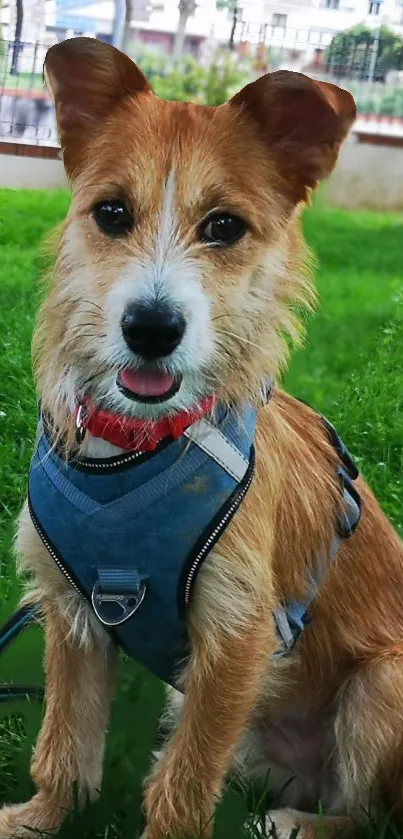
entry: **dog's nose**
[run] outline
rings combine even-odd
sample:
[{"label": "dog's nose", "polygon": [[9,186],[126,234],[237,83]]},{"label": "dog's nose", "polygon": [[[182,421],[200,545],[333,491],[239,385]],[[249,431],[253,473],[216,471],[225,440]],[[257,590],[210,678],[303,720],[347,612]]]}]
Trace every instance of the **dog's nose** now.
[{"label": "dog's nose", "polygon": [[121,322],[122,333],[127,344],[132,351],[144,359],[149,361],[169,355],[180,343],[185,332],[186,324],[184,316],[178,311],[164,305],[147,306],[143,304],[132,304],[126,309]]}]

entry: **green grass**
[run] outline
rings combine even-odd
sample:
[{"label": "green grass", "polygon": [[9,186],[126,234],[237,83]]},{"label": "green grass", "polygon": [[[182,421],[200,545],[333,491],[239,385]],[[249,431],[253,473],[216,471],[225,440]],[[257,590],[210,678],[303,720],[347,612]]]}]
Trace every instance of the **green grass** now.
[{"label": "green grass", "polygon": [[0,78],[1,86],[5,89],[17,89],[26,91],[35,90],[41,90],[45,91],[45,89],[42,72],[33,74],[29,73],[20,73],[16,75],[11,75],[8,71],[6,74],[4,70],[0,65]]},{"label": "green grass", "polygon": [[[321,261],[318,277],[321,305],[319,314],[309,321],[307,347],[295,354],[284,382],[289,390],[321,410],[337,427],[396,527],[403,533],[403,378],[400,371],[403,354],[403,290],[402,265],[403,218],[395,215],[338,212],[317,205],[305,215],[305,235]],[[30,455],[35,431],[35,399],[30,370],[30,342],[37,299],[37,281],[40,270],[39,245],[46,233],[62,218],[69,202],[65,193],[0,192],[0,382],[0,504],[1,618],[9,614],[17,599],[11,545],[15,517],[24,497]],[[62,831],[62,836],[87,836],[96,839],[134,839],[140,830],[141,782],[147,767],[156,732],[155,722],[162,700],[161,685],[131,662],[122,660],[108,739],[103,792],[100,802],[82,816],[73,815]],[[0,799],[19,800],[29,795],[28,762],[40,718],[40,706],[24,701],[0,707],[0,775]],[[0,680],[41,683],[42,640],[39,630],[29,630],[0,658]],[[215,836],[219,839],[238,839],[246,811],[244,797],[232,791],[219,811]],[[386,825],[374,823],[366,835],[379,839]]]}]

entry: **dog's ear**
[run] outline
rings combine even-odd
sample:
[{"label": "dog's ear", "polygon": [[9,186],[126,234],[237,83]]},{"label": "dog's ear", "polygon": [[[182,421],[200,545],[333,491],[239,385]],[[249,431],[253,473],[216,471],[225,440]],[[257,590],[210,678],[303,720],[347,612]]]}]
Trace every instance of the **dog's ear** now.
[{"label": "dog's ear", "polygon": [[127,96],[142,92],[151,92],[146,79],[136,65],[125,55],[115,48],[92,38],[79,37],[67,40],[50,48],[46,56],[44,67],[45,79],[53,98],[56,112],[56,118],[66,169],[71,175],[74,167],[75,149],[81,144],[106,120],[116,106]]},{"label": "dog's ear", "polygon": [[252,119],[278,165],[283,183],[292,201],[305,200],[309,190],[315,187],[319,180],[328,176],[335,165],[340,145],[345,138],[356,116],[355,104],[352,95],[332,84],[315,81],[302,74],[285,71],[278,71],[264,76],[245,87],[230,101],[230,105],[242,110],[245,115]]}]

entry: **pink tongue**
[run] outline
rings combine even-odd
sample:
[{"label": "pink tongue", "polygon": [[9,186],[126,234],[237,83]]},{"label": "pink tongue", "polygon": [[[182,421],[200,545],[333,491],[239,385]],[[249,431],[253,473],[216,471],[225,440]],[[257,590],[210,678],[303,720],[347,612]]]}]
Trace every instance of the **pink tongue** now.
[{"label": "pink tongue", "polygon": [[123,386],[128,390],[142,396],[159,396],[168,392],[172,386],[174,381],[174,377],[168,373],[158,372],[152,372],[142,369],[135,371],[125,369],[120,372],[120,380]]}]

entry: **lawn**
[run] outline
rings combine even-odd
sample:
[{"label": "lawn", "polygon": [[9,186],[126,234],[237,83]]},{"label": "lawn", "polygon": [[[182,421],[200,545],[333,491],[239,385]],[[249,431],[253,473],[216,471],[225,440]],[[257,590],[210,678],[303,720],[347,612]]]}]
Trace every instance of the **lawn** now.
[{"label": "lawn", "polygon": [[26,91],[37,90],[35,91],[45,90],[44,82],[42,73],[18,73],[17,75],[13,75],[0,66],[0,74],[1,86],[5,89],[16,89]]},{"label": "lawn", "polygon": [[[403,381],[400,367],[403,354],[403,216],[340,212],[316,204],[304,217],[305,233],[320,260],[318,279],[321,302],[320,312],[308,322],[307,347],[295,353],[284,383],[291,392],[310,402],[335,424],[392,521],[403,535]],[[0,313],[2,350],[0,356],[0,504],[1,618],[10,613],[18,595],[11,555],[13,522],[23,499],[30,456],[35,430],[35,398],[30,370],[30,341],[37,298],[37,281],[41,269],[40,242],[51,227],[61,219],[69,201],[65,193],[0,192]],[[135,838],[140,828],[141,779],[145,773],[156,732],[156,717],[161,704],[162,688],[154,679],[132,663],[122,660],[109,734],[102,800],[82,816],[74,816],[61,835],[110,839]],[[25,701],[0,706],[0,798],[18,800],[30,794],[27,765],[40,716],[40,706]],[[41,683],[41,638],[39,630],[30,630],[0,658],[0,680]],[[231,790],[217,817],[216,839],[238,839],[246,808],[244,797]],[[380,836],[381,828],[374,828],[372,835]]]}]

